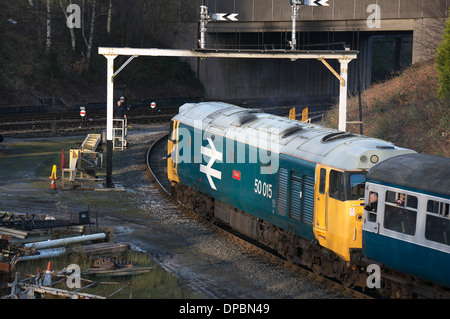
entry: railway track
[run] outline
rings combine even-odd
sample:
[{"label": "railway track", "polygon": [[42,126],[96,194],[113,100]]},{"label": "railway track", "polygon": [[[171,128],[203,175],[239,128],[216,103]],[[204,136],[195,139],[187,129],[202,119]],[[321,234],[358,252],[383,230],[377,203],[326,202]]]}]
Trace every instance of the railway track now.
[{"label": "railway track", "polygon": [[[74,112],[43,113],[41,114],[8,115],[2,116],[2,120],[0,123],[0,134],[6,135],[29,134],[67,133],[85,131],[99,130],[106,127],[106,114],[102,111],[94,111],[84,118]],[[153,111],[138,111],[130,112],[129,117],[129,125],[142,124],[167,123],[176,113],[174,109],[170,108],[161,112]]]},{"label": "railway track", "polygon": [[[66,134],[96,130],[100,130],[106,127],[106,110],[88,110],[88,114],[84,117],[81,117],[78,111],[35,113],[16,113],[2,114],[0,124],[0,135],[17,135],[30,134],[35,135],[62,134]],[[178,107],[174,107],[170,106],[157,109],[139,108],[133,109],[128,112],[129,125],[138,124],[149,124],[168,123],[173,116],[178,113]],[[312,121],[316,121],[321,120],[329,106],[312,106],[309,116]],[[280,106],[264,108],[266,112],[274,114],[288,114],[290,106]]]},{"label": "railway track", "polygon": [[349,297],[359,299],[374,299],[374,297],[363,292],[348,288],[333,280],[316,274],[306,268],[295,265],[282,258],[275,252],[261,245],[253,240],[242,235],[223,225],[210,222],[197,214],[188,208],[183,203],[178,201],[171,196],[170,183],[166,177],[167,168],[166,163],[162,158],[166,155],[167,143],[166,145],[168,135],[164,135],[153,143],[148,150],[146,158],[147,164],[147,169],[152,179],[157,185],[162,194],[174,203],[192,218],[205,225],[212,228],[216,231],[245,248],[251,252],[264,257],[274,263],[281,265],[298,273],[303,277],[310,278],[319,282],[324,283]]}]

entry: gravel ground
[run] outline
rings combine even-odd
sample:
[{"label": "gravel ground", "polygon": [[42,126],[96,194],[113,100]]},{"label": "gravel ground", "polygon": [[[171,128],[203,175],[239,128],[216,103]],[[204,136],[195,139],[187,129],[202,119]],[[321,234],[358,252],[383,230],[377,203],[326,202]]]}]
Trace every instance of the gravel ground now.
[{"label": "gravel ground", "polygon": [[130,131],[128,136],[129,146],[127,150],[114,153],[112,183],[121,183],[125,188],[125,192],[59,191],[55,194],[48,190],[37,190],[27,186],[22,182],[17,188],[0,183],[0,200],[1,210],[23,211],[32,208],[36,211],[45,212],[57,209],[69,210],[86,209],[86,203],[95,202],[100,226],[114,227],[114,238],[116,242],[130,243],[133,249],[143,251],[152,257],[156,263],[177,276],[181,284],[189,287],[201,297],[216,299],[232,298],[239,299],[336,299],[345,298],[341,293],[329,288],[325,285],[306,278],[249,252],[206,226],[202,225],[188,217],[167,199],[162,197],[155,184],[151,183],[150,177],[146,170],[145,156],[150,143],[163,133],[160,128],[147,129]]},{"label": "gravel ground", "polygon": [[[115,229],[116,239],[132,243],[135,249],[140,249],[151,255],[161,266],[177,275],[179,279],[209,298],[304,298],[342,298],[341,294],[309,279],[299,277],[299,275],[280,266],[274,265],[263,258],[250,253],[221,235],[189,218],[169,201],[161,196],[156,186],[150,182],[146,169],[144,158],[151,141],[162,134],[137,132],[128,136],[130,143],[129,149],[117,156],[115,163],[117,178],[128,190],[133,192],[133,204],[145,212],[143,216],[137,220],[127,220],[127,225]],[[117,222],[117,217],[105,216],[114,226]]]}]

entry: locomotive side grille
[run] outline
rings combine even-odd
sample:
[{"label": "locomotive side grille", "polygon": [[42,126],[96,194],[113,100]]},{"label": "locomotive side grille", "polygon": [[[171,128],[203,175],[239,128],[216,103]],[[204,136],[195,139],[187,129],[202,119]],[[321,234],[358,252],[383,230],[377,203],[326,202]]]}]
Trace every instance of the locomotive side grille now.
[{"label": "locomotive side grille", "polygon": [[277,212],[279,215],[286,216],[287,206],[287,200],[288,178],[288,173],[286,169],[282,168],[279,169],[278,182],[278,192],[277,199],[278,203],[277,208]]},{"label": "locomotive side grille", "polygon": [[302,222],[305,224],[312,225],[313,223],[314,201],[314,178],[309,176],[304,176],[303,185],[303,209]]},{"label": "locomotive side grille", "polygon": [[295,220],[300,220],[301,209],[302,195],[302,189],[301,185],[302,181],[300,175],[296,173],[292,173],[291,175],[290,188],[290,205],[289,210],[290,218],[294,219]]}]

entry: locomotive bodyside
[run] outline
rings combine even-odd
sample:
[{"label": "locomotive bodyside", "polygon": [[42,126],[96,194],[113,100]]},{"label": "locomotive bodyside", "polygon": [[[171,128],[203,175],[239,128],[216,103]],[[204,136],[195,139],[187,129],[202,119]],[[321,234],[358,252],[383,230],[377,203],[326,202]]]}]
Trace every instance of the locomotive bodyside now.
[{"label": "locomotive bodyside", "polygon": [[[319,242],[320,246],[331,251],[344,261],[350,261],[350,248],[362,248],[362,226],[364,187],[364,171],[383,159],[413,151],[397,147],[384,141],[303,123],[223,103],[184,104],[171,124],[175,128],[168,148],[172,155],[172,161],[177,160],[171,167],[174,173],[168,173],[169,179],[178,182],[169,176],[177,176],[182,184],[215,200],[215,216],[232,223],[239,210],[245,225],[239,228],[259,240],[263,221],[283,231],[311,242]],[[289,247],[299,243],[294,240]]]}]

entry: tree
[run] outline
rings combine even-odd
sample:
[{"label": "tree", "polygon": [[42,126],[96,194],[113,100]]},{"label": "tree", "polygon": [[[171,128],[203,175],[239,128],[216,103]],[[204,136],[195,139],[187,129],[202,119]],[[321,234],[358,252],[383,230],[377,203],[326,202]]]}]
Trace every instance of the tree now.
[{"label": "tree", "polygon": [[[59,4],[66,20],[68,19],[67,7],[72,4],[72,0],[69,0],[68,4],[65,0],[63,4],[62,0],[59,0]],[[68,28],[70,33],[71,39],[71,43],[72,51],[75,51],[76,49],[76,36],[74,30],[74,28]]]},{"label": "tree", "polygon": [[442,40],[442,33],[446,25],[446,22],[449,15],[449,8],[447,0],[428,0],[425,4],[423,11],[425,18],[416,21],[417,25],[415,32],[415,37],[414,41],[421,56],[427,59],[436,55],[438,46]]},{"label": "tree", "polygon": [[[83,37],[85,41],[86,47],[86,59],[89,66],[90,62],[91,56],[93,42],[95,25],[96,18],[96,8],[97,0],[92,0],[92,6],[91,19],[89,35],[89,39],[87,40],[85,35],[84,32],[84,24],[83,27]],[[83,0],[83,10],[85,6],[85,1]]]},{"label": "tree", "polygon": [[46,48],[48,54],[51,48],[51,1],[49,0],[47,0],[47,33]]},{"label": "tree", "polygon": [[446,24],[445,33],[443,37],[443,41],[441,43],[438,48],[437,59],[437,67],[439,79],[440,86],[438,94],[441,100],[445,100],[450,99],[450,19],[448,19]]}]

